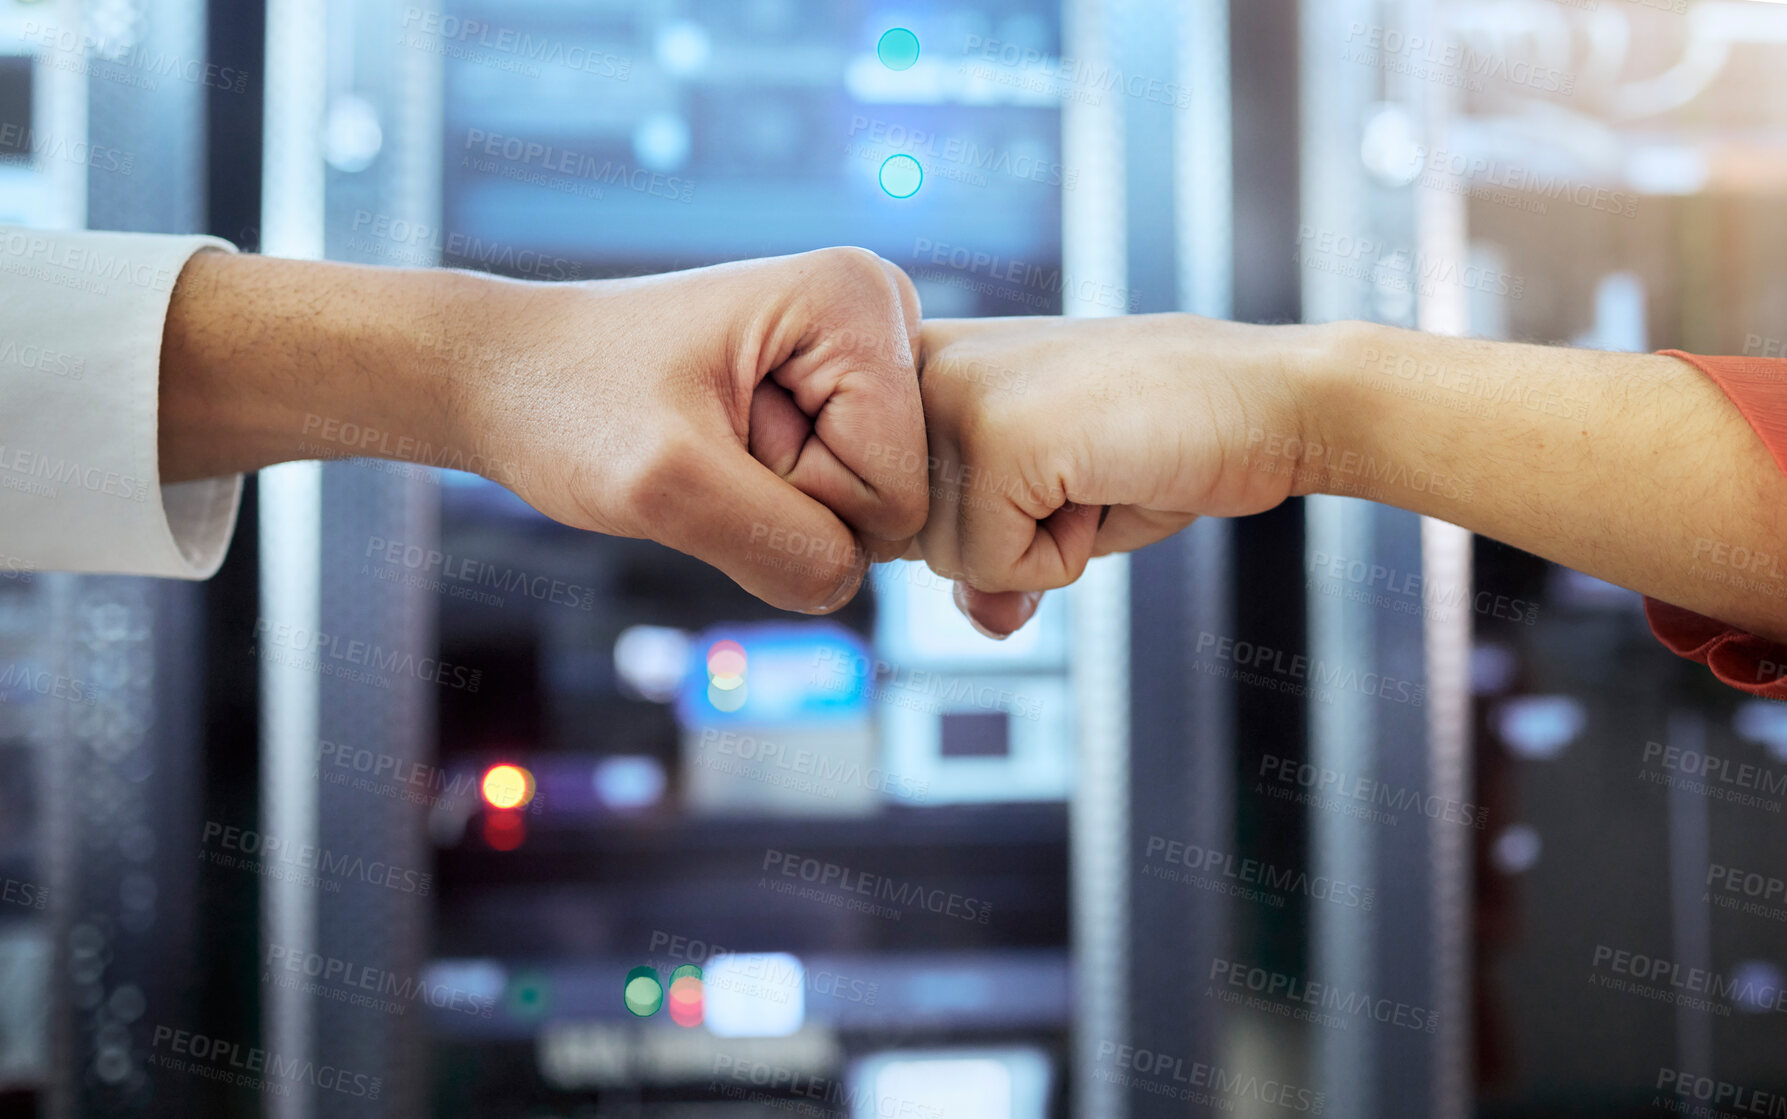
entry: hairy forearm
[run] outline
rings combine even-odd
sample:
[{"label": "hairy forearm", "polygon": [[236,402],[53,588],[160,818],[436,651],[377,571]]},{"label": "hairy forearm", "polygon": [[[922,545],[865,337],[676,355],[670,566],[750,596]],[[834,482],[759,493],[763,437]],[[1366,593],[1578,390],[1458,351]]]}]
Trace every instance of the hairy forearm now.
[{"label": "hairy forearm", "polygon": [[1323,328],[1321,345],[1302,364],[1308,387],[1308,439],[1324,448],[1308,463],[1308,490],[1362,496],[1447,520],[1589,574],[1776,639],[1787,639],[1787,569],[1773,560],[1787,550],[1787,531],[1781,517],[1787,486],[1760,440],[1721,390],[1698,370],[1679,359],[1457,339],[1359,324]]},{"label": "hairy forearm", "polygon": [[452,446],[463,440],[470,401],[466,383],[468,340],[477,336],[479,322],[493,316],[492,294],[518,286],[460,272],[387,269],[206,252],[191,258],[173,292],[162,348],[159,429],[162,481],[173,482],[251,470],[289,460],[356,455],[409,458],[416,448]]}]

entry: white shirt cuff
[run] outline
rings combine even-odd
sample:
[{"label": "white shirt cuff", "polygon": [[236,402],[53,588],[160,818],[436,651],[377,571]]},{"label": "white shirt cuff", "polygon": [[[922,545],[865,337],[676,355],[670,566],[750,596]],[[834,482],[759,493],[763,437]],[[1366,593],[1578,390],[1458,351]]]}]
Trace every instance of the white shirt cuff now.
[{"label": "white shirt cuff", "polygon": [[209,237],[82,232],[48,232],[0,226],[0,552],[0,566],[26,570],[54,570],[202,579],[216,573],[233,532],[242,486],[241,476],[164,485],[159,480],[158,415],[160,352],[173,286],[188,259],[203,248],[234,252],[229,243]]}]

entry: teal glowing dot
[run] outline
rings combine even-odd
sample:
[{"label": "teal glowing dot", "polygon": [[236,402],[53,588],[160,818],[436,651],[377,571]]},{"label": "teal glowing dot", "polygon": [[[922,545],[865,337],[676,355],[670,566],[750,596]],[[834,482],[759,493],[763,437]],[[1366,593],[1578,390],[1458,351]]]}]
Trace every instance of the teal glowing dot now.
[{"label": "teal glowing dot", "polygon": [[623,999],[628,1011],[636,1016],[648,1017],[658,1012],[664,1004],[664,992],[654,968],[638,967],[629,972],[623,990]]},{"label": "teal glowing dot", "polygon": [[897,154],[888,158],[881,166],[879,177],[882,188],[891,196],[898,199],[908,198],[916,194],[922,184],[924,176],[922,167],[917,159],[909,155]]},{"label": "teal glowing dot", "polygon": [[549,981],[541,974],[521,974],[513,979],[508,993],[510,1008],[515,1016],[523,1018],[539,1017],[546,1011],[549,1000]]},{"label": "teal glowing dot", "polygon": [[920,53],[919,40],[913,32],[904,28],[893,28],[884,33],[878,42],[877,54],[881,62],[891,70],[902,71],[909,69],[916,64]]}]

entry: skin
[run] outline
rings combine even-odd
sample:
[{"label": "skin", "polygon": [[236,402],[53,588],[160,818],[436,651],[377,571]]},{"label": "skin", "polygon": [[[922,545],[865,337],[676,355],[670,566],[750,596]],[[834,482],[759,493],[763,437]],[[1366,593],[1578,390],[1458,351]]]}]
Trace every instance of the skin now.
[{"label": "skin", "polygon": [[1458,524],[1586,573],[1777,640],[1787,640],[1787,586],[1778,597],[1729,581],[1728,547],[1777,557],[1787,550],[1782,479],[1764,446],[1722,390],[1680,359],[1455,339],[1366,324],[1258,327],[1171,314],[1113,319],[934,320],[924,324],[922,374],[933,469],[932,513],[912,552],[959,582],[958,602],[985,633],[1010,634],[1033,615],[1040,591],[1072,583],[1093,556],[1134,549],[1176,532],[1200,515],[1237,516],[1269,510],[1290,496],[1320,493],[1360,496]]},{"label": "skin", "polygon": [[920,330],[917,296],[900,270],[862,250],[839,249],[632,280],[542,285],[459,272],[386,269],[204,253],[190,261],[174,291],[161,355],[160,446],[164,482],[214,476],[296,459],[367,454],[477,469],[561,522],[589,531],[654,539],[710,562],[774,606],[822,614],[850,600],[869,561],[911,554],[958,583],[958,603],[983,632],[1006,636],[1033,615],[1042,591],[1073,582],[1093,556],[1143,547],[1204,516],[1245,516],[1313,492],[1359,496],[1447,520],[1576,569],[1777,640],[1787,640],[1787,594],[1763,594],[1734,556],[1787,552],[1778,470],[1733,404],[1699,371],[1678,359],[1453,339],[1358,323],[1264,328],[1171,314],[1107,319],[931,320]]},{"label": "skin", "polygon": [[176,283],[163,342],[159,426],[161,480],[172,482],[252,470],[282,461],[359,454],[468,467],[508,487],[548,516],[579,529],[659,541],[718,566],[749,591],[778,607],[823,614],[852,598],[870,559],[900,555],[926,518],[925,443],[915,363],[919,318],[917,294],[902,272],[862,249],[830,250],[630,280],[538,285],[455,271],[376,268],[215,253],[195,255]]}]

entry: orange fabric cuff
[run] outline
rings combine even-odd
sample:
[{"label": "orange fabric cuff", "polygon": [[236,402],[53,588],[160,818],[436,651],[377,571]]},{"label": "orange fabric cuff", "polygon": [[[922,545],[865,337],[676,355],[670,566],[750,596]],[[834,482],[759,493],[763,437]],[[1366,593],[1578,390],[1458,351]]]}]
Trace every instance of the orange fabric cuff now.
[{"label": "orange fabric cuff", "polygon": [[[1647,597],[1645,601],[1646,617],[1655,636],[1675,654],[1706,665],[1721,683],[1764,698],[1787,700],[1787,647],[1702,615]],[[1787,474],[1787,361],[1738,356],[1706,357],[1670,350],[1660,352],[1692,364],[1719,385],[1760,437],[1783,474]]]}]

